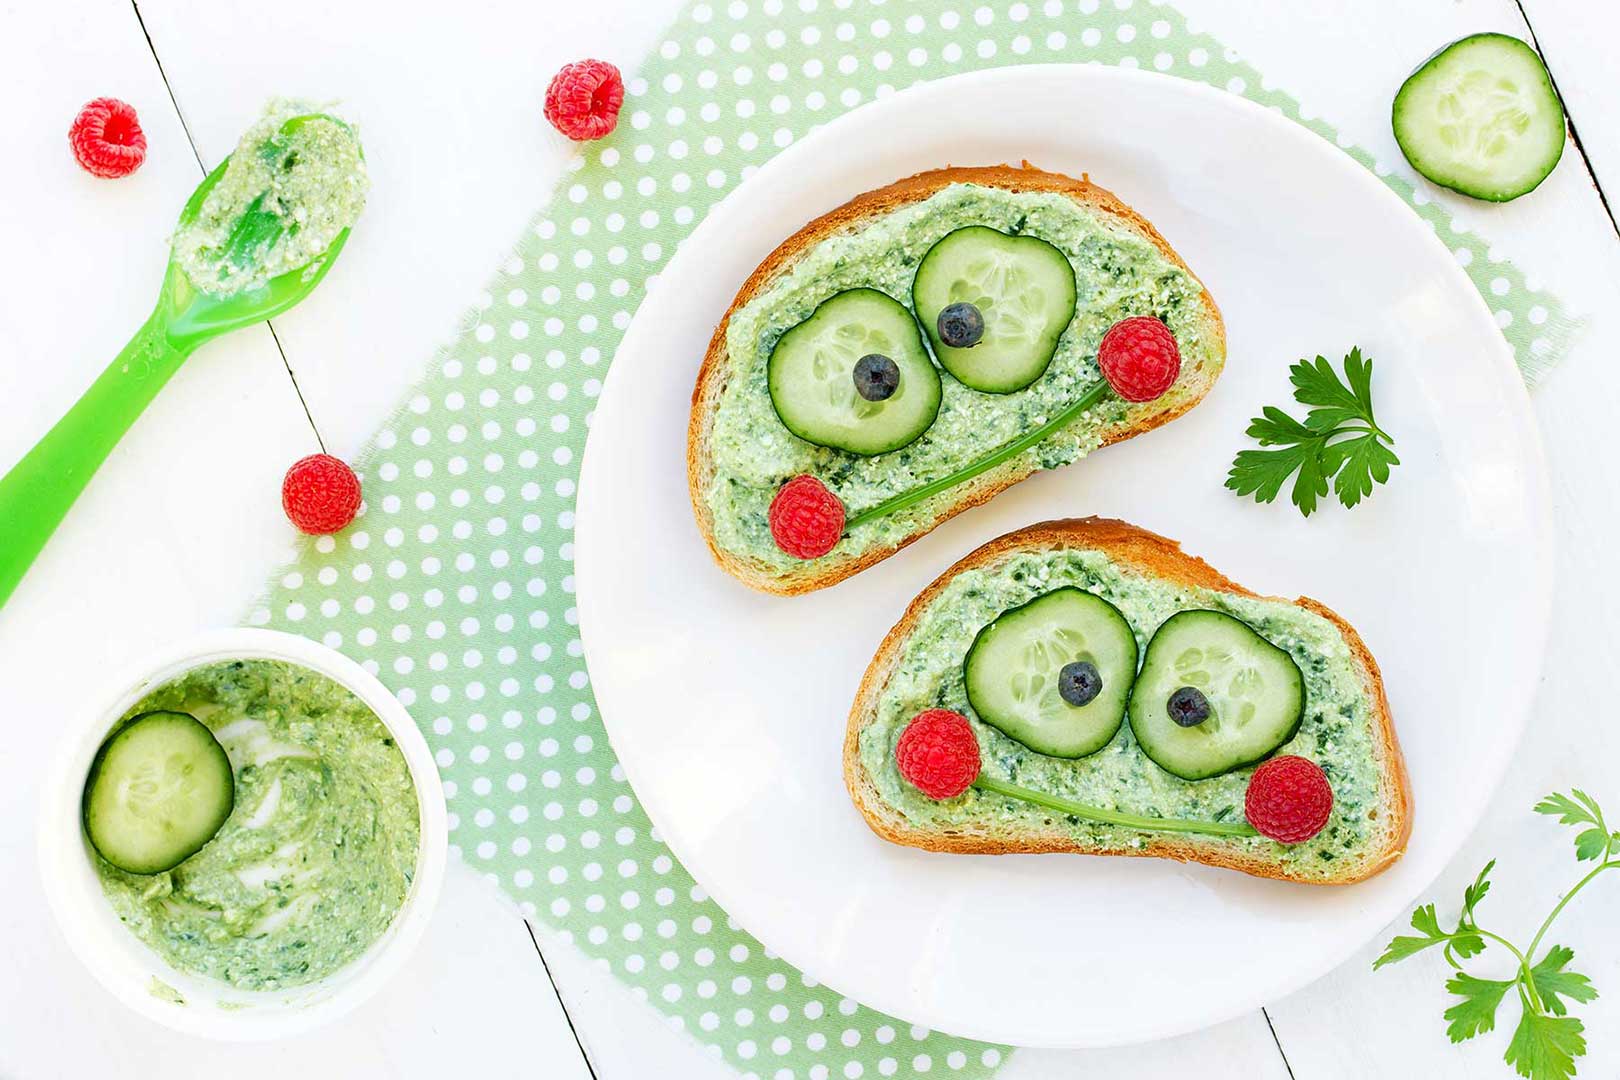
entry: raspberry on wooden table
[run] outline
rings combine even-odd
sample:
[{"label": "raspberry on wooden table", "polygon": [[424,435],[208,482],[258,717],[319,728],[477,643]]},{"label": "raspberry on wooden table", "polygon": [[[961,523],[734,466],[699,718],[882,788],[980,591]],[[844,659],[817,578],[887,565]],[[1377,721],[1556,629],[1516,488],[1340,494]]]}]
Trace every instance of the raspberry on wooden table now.
[{"label": "raspberry on wooden table", "polygon": [[133,107],[122,101],[111,97],[101,97],[91,101],[82,108],[70,126],[69,139],[76,160],[88,172],[101,178],[119,178],[134,172],[145,160],[147,143]]}]

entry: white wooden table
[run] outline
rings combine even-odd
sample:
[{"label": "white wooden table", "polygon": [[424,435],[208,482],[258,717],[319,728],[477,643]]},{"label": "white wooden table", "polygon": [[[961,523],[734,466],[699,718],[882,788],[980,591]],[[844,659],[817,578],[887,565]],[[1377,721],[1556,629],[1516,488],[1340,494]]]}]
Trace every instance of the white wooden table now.
[{"label": "white wooden table", "polygon": [[[0,1076],[365,1076],[723,1077],[731,1073],[570,947],[532,934],[514,908],[467,869],[454,866],[426,945],[389,989],[340,1026],[285,1043],[244,1049],[186,1040],[126,1013],[82,971],[51,924],[37,879],[32,841],[40,761],[51,751],[57,719],[79,706],[83,671],[130,662],[154,643],[235,621],[268,573],[292,553],[276,493],[285,466],[318,446],[352,455],[443,340],[561,170],[567,150],[542,130],[538,106],[551,73],[568,60],[599,55],[632,67],[654,42],[678,0],[467,0],[419,18],[404,4],[222,0],[0,2],[0,70],[9,99],[0,182],[0,340],[0,468],[16,460],[122,345],[156,293],[167,234],[180,203],[271,94],[339,98],[363,123],[376,180],[373,202],[330,281],[287,317],[208,347],[183,369],[108,463],[0,617],[0,698],[8,736],[0,761],[0,957]],[[1610,567],[1620,512],[1611,435],[1620,389],[1620,236],[1601,196],[1603,180],[1620,196],[1620,120],[1609,107],[1620,84],[1608,47],[1620,30],[1620,9],[1588,0],[1322,0],[1180,0],[1192,23],[1227,42],[1308,107],[1389,163],[1401,161],[1388,131],[1388,103],[1402,76],[1440,43],[1483,28],[1536,36],[1581,137],[1541,191],[1505,208],[1449,200],[1588,322],[1573,352],[1536,395],[1552,474],[1561,566],[1543,696],[1516,766],[1487,817],[1433,892],[1447,908],[1486,858],[1500,858],[1492,921],[1522,933],[1573,875],[1567,839],[1528,809],[1542,792],[1576,784],[1620,806],[1613,664],[1620,581]],[[1439,958],[1371,974],[1377,943],[1307,990],[1213,1030],[1149,1046],[1101,1052],[1018,1051],[1004,1077],[1504,1077],[1505,1031],[1456,1049],[1444,1040]],[[1592,1048],[1581,1077],[1620,1075],[1620,900],[1611,881],[1573,907],[1559,928],[1606,996],[1583,1011]],[[136,103],[151,148],[135,177],[109,185],[80,173],[65,148],[65,127],[83,101],[105,93]]]}]

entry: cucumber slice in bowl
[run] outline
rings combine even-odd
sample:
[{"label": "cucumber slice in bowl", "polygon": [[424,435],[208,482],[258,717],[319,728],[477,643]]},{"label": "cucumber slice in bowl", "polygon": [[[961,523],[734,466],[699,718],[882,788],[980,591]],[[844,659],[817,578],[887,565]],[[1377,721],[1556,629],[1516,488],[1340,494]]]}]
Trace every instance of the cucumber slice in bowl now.
[{"label": "cucumber slice in bowl", "polygon": [[1147,757],[1172,774],[1186,780],[1202,780],[1261,761],[1294,736],[1303,718],[1305,698],[1303,675],[1291,656],[1236,618],[1218,611],[1193,610],[1176,613],[1162,624],[1146,648],[1141,672],[1132,692],[1128,711],[1133,734]]},{"label": "cucumber slice in bowl", "polygon": [[1073,587],[1062,587],[1003,613],[979,632],[964,661],[964,676],[969,703],[979,718],[1037,753],[1070,759],[1087,756],[1107,746],[1121,726],[1137,665],[1138,651],[1134,633],[1118,609],[1098,596]]},{"label": "cucumber slice in bowl", "polygon": [[[984,226],[967,226],[953,231],[934,244],[921,260],[913,282],[913,303],[941,365],[967,387],[990,393],[1009,393],[1033,384],[1048,368],[1060,338],[1074,317],[1076,300],[1075,273],[1066,256],[1052,244],[1033,236],[1011,236]],[[966,347],[951,347],[941,338],[940,316],[948,307],[971,303],[982,319],[982,336]]]},{"label": "cucumber slice in bowl", "polygon": [[1394,135],[1410,165],[1432,182],[1470,197],[1500,202],[1516,199],[1537,187],[1556,166],[1565,144],[1565,115],[1544,63],[1532,47],[1516,38],[1493,32],[1465,37],[1437,51],[1403,83],[1392,105]]},{"label": "cucumber slice in bowl", "polygon": [[[898,450],[919,438],[934,422],[941,404],[941,382],[912,315],[903,305],[876,289],[864,288],[843,291],[821,303],[807,319],[789,329],[777,342],[767,362],[767,384],[773,407],[785,426],[796,436],[815,444],[867,456]],[[879,390],[867,385],[864,395],[858,369],[865,358],[881,361],[890,378]]]},{"label": "cucumber slice in bowl", "polygon": [[118,729],[100,748],[90,768],[83,797],[83,821],[88,840],[108,863],[131,874],[154,874],[174,868],[209,842],[228,819],[234,804],[234,776],[227,754],[210,729],[189,714],[155,710],[135,717]]}]

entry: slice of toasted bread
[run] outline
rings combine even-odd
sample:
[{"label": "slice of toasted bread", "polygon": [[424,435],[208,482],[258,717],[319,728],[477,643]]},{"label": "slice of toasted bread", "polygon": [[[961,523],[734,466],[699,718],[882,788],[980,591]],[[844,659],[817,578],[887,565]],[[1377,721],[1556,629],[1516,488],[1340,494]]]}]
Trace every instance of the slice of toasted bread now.
[{"label": "slice of toasted bread", "polygon": [[[699,527],[718,565],[747,585],[770,593],[795,595],[832,585],[888,557],[958,513],[983,502],[1038,470],[1034,452],[1027,452],[926,501],[917,528],[898,539],[848,551],[844,543],[824,557],[780,566],[723,546],[716,538],[714,518],[706,496],[716,472],[711,442],[715,419],[734,367],[726,344],[731,315],[790,271],[805,254],[830,237],[859,231],[865,223],[928,197],[953,184],[975,184],[1015,192],[1060,193],[1124,230],[1150,241],[1168,262],[1193,275],[1191,270],[1150,223],[1108,191],[1088,181],[1034,168],[1026,162],[1023,166],[951,167],[918,174],[858,196],[806,225],[775,249],[745,281],[714,333],[696,380],[688,429],[687,466],[690,496]],[[1219,310],[1205,288],[1198,334],[1212,344],[1208,356],[1188,359],[1175,386],[1159,400],[1127,408],[1118,422],[1096,426],[1098,446],[1105,446],[1151,430],[1188,411],[1209,392],[1225,361],[1225,331]]]},{"label": "slice of toasted bread", "polygon": [[[1091,518],[1051,521],[1024,528],[991,541],[953,565],[918,596],[882,642],[861,683],[848,721],[843,759],[846,784],[855,804],[875,833],[889,841],[934,851],[981,854],[1053,852],[1155,856],[1234,869],[1253,875],[1316,884],[1348,884],[1378,873],[1402,855],[1410,833],[1411,803],[1406,772],[1377,665],[1354,628],[1317,601],[1260,597],[1224,577],[1202,560],[1184,553],[1176,542],[1117,520]],[[1365,724],[1377,778],[1364,841],[1329,864],[1295,865],[1282,856],[1288,850],[1270,840],[1136,831],[1108,825],[1080,829],[1050,813],[1039,811],[941,825],[915,822],[884,796],[861,756],[861,733],[877,719],[880,700],[924,614],[959,573],[975,568],[990,568],[1014,555],[1064,549],[1096,550],[1128,572],[1173,585],[1303,608],[1328,621],[1342,639],[1367,704],[1359,722]],[[1087,758],[1072,762],[1074,769],[1086,769]],[[1307,726],[1314,722],[1307,704]]]}]

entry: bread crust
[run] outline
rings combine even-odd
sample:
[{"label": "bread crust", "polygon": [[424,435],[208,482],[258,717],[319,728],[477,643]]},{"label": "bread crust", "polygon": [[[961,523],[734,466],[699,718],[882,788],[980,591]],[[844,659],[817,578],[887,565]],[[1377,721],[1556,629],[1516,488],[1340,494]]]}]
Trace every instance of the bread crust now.
[{"label": "bread crust", "polygon": [[[1198,280],[1177,253],[1144,217],[1084,175],[1079,179],[1035,168],[1026,161],[1020,166],[949,167],[920,173],[865,193],[805,225],[776,248],[746,280],[713,333],[693,390],[686,456],[689,493],[698,527],[717,564],[743,583],[770,594],[795,595],[830,586],[894,554],[955,515],[984,502],[1039,470],[1018,458],[959,486],[955,498],[928,526],[889,545],[879,545],[853,556],[832,555],[803,563],[784,573],[769,565],[723,549],[716,541],[713,518],[703,493],[715,471],[709,439],[730,371],[725,340],[731,315],[775,281],[823,238],[858,228],[861,223],[926,198],[954,183],[972,183],[1017,192],[1042,191],[1062,194],[1095,211],[1111,216],[1152,242],[1167,260]],[[1126,426],[1103,429],[1101,446],[1107,446],[1161,426],[1192,408],[1206,395],[1223,365],[1217,362],[1210,371],[1194,373],[1189,394],[1177,397],[1160,410],[1140,416]],[[1206,287],[1202,294],[1206,332],[1219,343],[1220,357],[1225,356],[1225,330],[1220,312]]]},{"label": "bread crust", "polygon": [[921,614],[956,576],[965,570],[990,564],[1013,552],[1073,548],[1100,549],[1112,559],[1162,580],[1248,597],[1258,595],[1225,577],[1201,559],[1184,553],[1176,542],[1119,520],[1092,517],[1041,522],[990,541],[948,568],[916,598],[882,642],[859,687],[847,724],[843,756],[844,778],[851,797],[872,830],[885,840],[933,851],[973,854],[1040,853],[1113,854],[1160,857],[1238,870],[1256,876],[1313,884],[1338,885],[1364,880],[1386,868],[1402,855],[1411,832],[1411,797],[1408,778],[1378,666],[1360,636],[1343,618],[1319,602],[1303,597],[1291,602],[1330,620],[1344,636],[1375,712],[1375,755],[1379,772],[1379,813],[1392,817],[1383,827],[1383,842],[1331,878],[1298,877],[1262,855],[1224,846],[1219,838],[1153,835],[1139,848],[1101,852],[1057,827],[1033,829],[1016,841],[966,832],[949,832],[920,828],[907,821],[884,800],[859,758],[859,734],[875,718],[877,703]]}]

